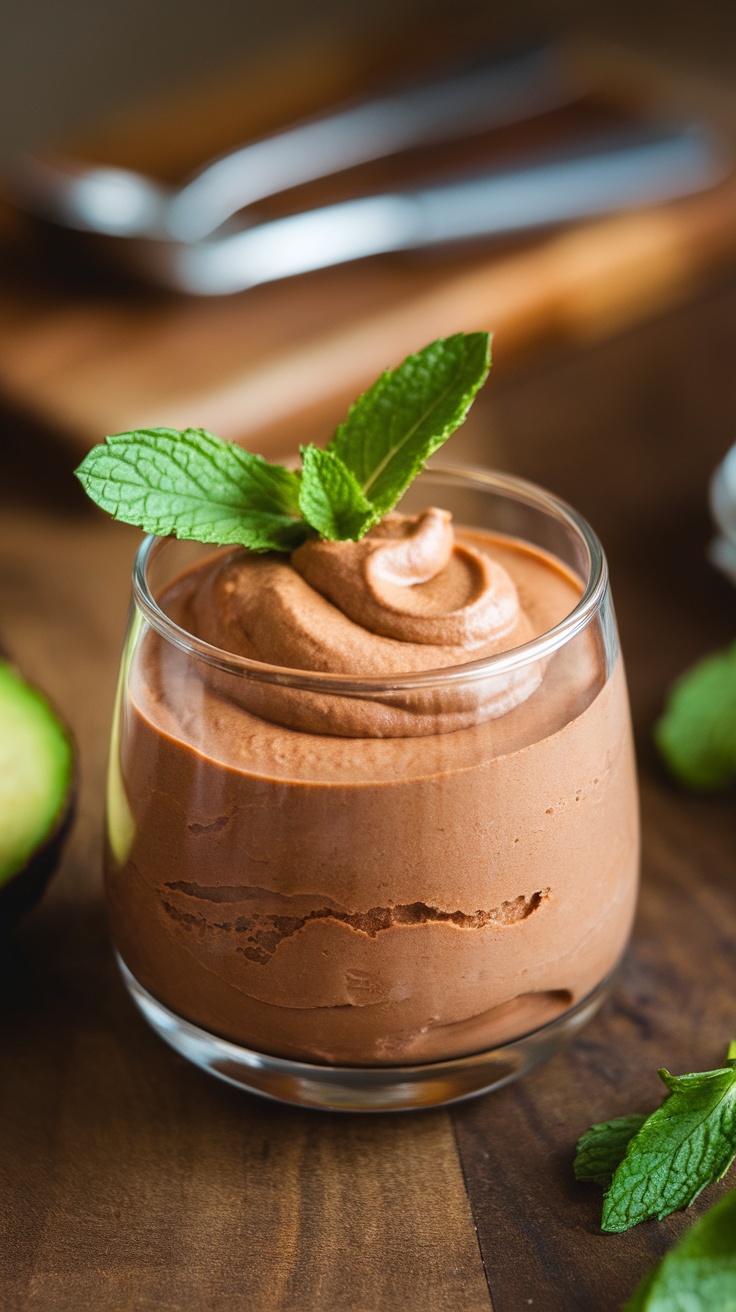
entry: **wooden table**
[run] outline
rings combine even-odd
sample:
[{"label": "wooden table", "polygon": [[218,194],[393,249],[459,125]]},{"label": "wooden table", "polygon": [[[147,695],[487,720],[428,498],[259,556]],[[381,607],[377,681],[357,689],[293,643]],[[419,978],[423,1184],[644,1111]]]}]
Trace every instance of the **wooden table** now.
[{"label": "wooden table", "polygon": [[[22,959],[9,971],[2,999],[0,1307],[13,1312],[437,1312],[610,1312],[619,1307],[647,1268],[690,1223],[690,1215],[646,1224],[620,1237],[599,1234],[600,1191],[572,1182],[574,1140],[591,1122],[655,1105],[661,1094],[656,1067],[693,1071],[718,1065],[736,1028],[736,853],[733,798],[699,799],[681,794],[662,773],[649,736],[669,681],[690,661],[736,634],[736,594],[705,562],[709,473],[736,435],[736,285],[723,285],[696,303],[593,349],[558,357],[541,372],[505,381],[503,341],[498,341],[494,377],[465,430],[453,440],[454,455],[487,460],[548,485],[578,506],[596,526],[609,552],[638,731],[644,823],[644,882],[634,941],[611,1000],[574,1046],[519,1084],[450,1110],[402,1116],[342,1117],[273,1106],[213,1081],[170,1052],[137,1017],[116,972],[105,930],[99,859],[106,740],[136,532],[110,522],[86,504],[71,475],[71,458],[43,434],[4,417],[9,463],[0,488],[0,587],[3,642],[28,672],[46,687],[67,716],[79,739],[83,777],[78,820],[61,873],[18,934]],[[697,1215],[724,1192],[725,1184],[710,1189],[691,1211]]]}]

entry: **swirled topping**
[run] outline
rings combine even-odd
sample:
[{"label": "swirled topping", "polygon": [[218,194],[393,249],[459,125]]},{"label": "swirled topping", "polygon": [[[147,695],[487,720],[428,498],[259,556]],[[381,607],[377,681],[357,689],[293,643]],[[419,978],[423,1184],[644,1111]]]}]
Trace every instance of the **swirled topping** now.
[{"label": "swirled topping", "polygon": [[485,554],[455,542],[450,513],[432,507],[413,519],[402,515],[388,515],[381,524],[359,542],[309,541],[292,555],[292,565],[308,583],[366,631],[405,642],[459,648],[468,653],[480,645],[499,642],[513,634],[521,619],[516,588],[507,572]]},{"label": "swirled topping", "polygon": [[[238,551],[219,558],[188,599],[185,626],[216,647],[273,665],[361,678],[403,676],[458,666],[516,647],[535,635],[520,603],[517,589],[507,570],[483,551],[455,539],[450,513],[432,507],[415,517],[392,513],[359,542],[308,540],[289,559]],[[483,680],[393,693],[383,690],[370,698],[322,694],[229,678],[229,695],[265,717],[295,728],[354,736],[401,736],[449,731],[507,711],[534,692],[543,675],[539,663],[504,676],[494,675]]]}]

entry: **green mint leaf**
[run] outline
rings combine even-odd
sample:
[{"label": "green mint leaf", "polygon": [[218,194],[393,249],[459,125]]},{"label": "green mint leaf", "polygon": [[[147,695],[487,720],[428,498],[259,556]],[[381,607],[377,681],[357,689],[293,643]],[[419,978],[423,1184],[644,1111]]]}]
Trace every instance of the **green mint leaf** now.
[{"label": "green mint leaf", "polygon": [[609,1232],[621,1232],[651,1217],[662,1219],[675,1210],[689,1206],[704,1188],[724,1175],[736,1155],[736,1061],[729,1056],[726,1066],[714,1071],[675,1076],[663,1069],[659,1073],[668,1090],[668,1096],[631,1139],[604,1198],[602,1229]]},{"label": "green mint leaf", "polygon": [[648,1118],[643,1114],[633,1114],[605,1122],[592,1125],[589,1131],[581,1137],[577,1144],[574,1165],[574,1173],[577,1180],[594,1182],[608,1187],[625,1154],[630,1141]]},{"label": "green mint leaf", "polygon": [[488,373],[490,357],[490,335],[480,332],[437,340],[404,361],[397,369],[385,372],[372,387],[353,404],[345,421],[338,427],[328,447],[353,474],[362,493],[373,508],[375,521],[391,510],[432,454],[464,420],[471,404]]},{"label": "green mint leaf", "polygon": [[727,650],[708,657],[696,665],[677,682],[671,691],[665,712],[655,729],[655,739],[660,752],[669,768],[682,783],[693,790],[704,791],[723,788],[736,782],[736,642]]},{"label": "green mint leaf", "polygon": [[736,1312],[736,1191],[732,1191],[695,1223],[679,1242],[645,1278],[623,1312]]},{"label": "green mint leaf", "polygon": [[112,435],[90,452],[75,473],[91,499],[118,519],[158,535],[192,539],[205,543],[241,545],[255,551],[291,551],[316,531],[331,540],[358,540],[395,504],[427,459],[462,421],[489,368],[489,334],[475,333],[437,340],[384,376],[356,402],[325,451],[310,445],[302,450],[304,467],[300,474],[274,464],[202,429],[150,429]]},{"label": "green mint leaf", "polygon": [[363,493],[354,475],[335,452],[310,445],[301,449],[302,472],[299,500],[299,507],[304,518],[323,538],[334,540],[358,540],[375,520],[373,509]]},{"label": "green mint leaf", "polygon": [[151,533],[193,539],[205,543],[242,545],[256,551],[290,551],[310,533],[299,513],[300,476],[201,429],[176,430],[161,428],[114,435],[92,449],[75,473],[94,502],[123,522],[131,523]]}]

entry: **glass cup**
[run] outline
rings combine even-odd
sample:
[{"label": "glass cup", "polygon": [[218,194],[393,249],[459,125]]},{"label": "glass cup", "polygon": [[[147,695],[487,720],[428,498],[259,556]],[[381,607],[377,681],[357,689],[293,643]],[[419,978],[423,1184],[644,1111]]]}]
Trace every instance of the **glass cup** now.
[{"label": "glass cup", "polygon": [[555,622],[513,650],[448,668],[364,679],[264,664],[212,646],[172,619],[177,595],[197,587],[201,562],[233,550],[147,537],[138,553],[114,719],[108,782],[107,898],[113,935],[125,984],[146,1019],[172,1047],[208,1071],[252,1092],[308,1107],[360,1111],[421,1108],[473,1096],[516,1078],[558,1050],[601,1006],[630,933],[638,876],[638,809],[628,704],[605,561],[599,542],[583,518],[553,495],[522,480],[474,468],[434,466],[420,474],[400,507],[411,514],[432,503],[449,510],[473,546],[490,542],[525,565],[519,595],[539,593]]}]

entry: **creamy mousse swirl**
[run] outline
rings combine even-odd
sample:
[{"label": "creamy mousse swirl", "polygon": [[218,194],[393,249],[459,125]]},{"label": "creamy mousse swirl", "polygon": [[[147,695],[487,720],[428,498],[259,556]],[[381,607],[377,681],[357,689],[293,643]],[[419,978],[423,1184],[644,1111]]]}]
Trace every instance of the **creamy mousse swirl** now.
[{"label": "creamy mousse swirl", "polygon": [[426,652],[427,665],[461,663],[475,647],[501,644],[523,625],[516,587],[506,570],[483,553],[455,542],[450,513],[432,507],[414,518],[402,515],[389,515],[359,543],[309,541],[294,552],[291,563],[304,580],[335,605],[367,635],[380,635],[408,643],[456,649],[459,654],[437,660],[437,653]]},{"label": "creamy mousse swirl", "polygon": [[[416,516],[389,515],[359,542],[308,540],[290,558],[237,551],[216,559],[204,582],[180,598],[184,605],[178,621],[208,643],[235,654],[298,671],[320,671],[353,678],[399,676],[466,664],[517,646],[535,636],[509,573],[486,553],[455,539],[450,513],[433,507]],[[479,682],[397,692],[380,691],[368,698],[290,689],[226,675],[227,695],[265,718],[306,731],[363,737],[406,736],[450,731],[506,712],[533,693],[543,676],[540,663],[503,676],[493,675]]]}]

